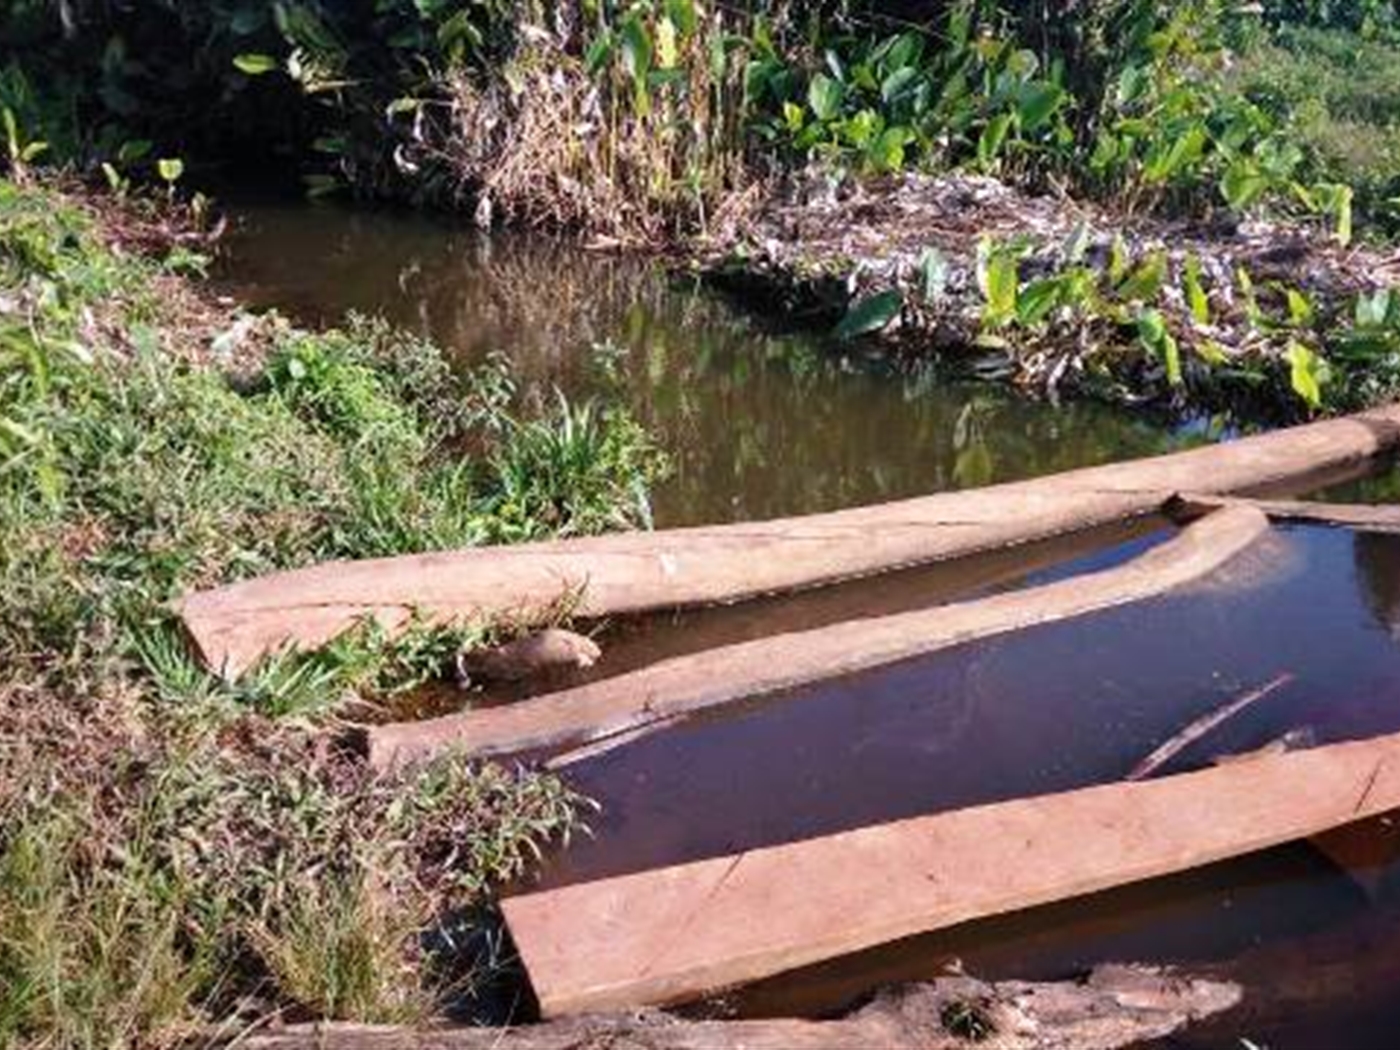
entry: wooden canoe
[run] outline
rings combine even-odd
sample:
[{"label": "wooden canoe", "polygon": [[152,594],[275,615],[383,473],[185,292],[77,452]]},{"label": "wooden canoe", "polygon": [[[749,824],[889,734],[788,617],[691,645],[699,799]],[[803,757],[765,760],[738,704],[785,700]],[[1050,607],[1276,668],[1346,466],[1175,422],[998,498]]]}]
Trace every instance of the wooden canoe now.
[{"label": "wooden canoe", "polygon": [[971,601],[774,636],[677,657],[626,674],[506,706],[485,708],[428,720],[370,727],[364,732],[371,763],[381,768],[426,758],[449,748],[473,758],[635,737],[638,732],[722,704],[853,673],[1016,630],[1062,620],[1156,596],[1207,577],[1267,533],[1269,526],[1264,514],[1250,507],[1234,507],[1203,517],[1172,538],[1126,564],[1032,588]]},{"label": "wooden canoe", "polygon": [[1178,491],[1217,494],[1303,486],[1327,472],[1354,466],[1400,444],[1400,404],[1369,412],[1164,456],[1068,472],[1038,479],[799,518],[415,555],[407,557],[327,564],[256,579],[184,597],[176,606],[203,662],[220,673],[234,677],[268,654],[284,647],[317,647],[369,615],[391,630],[404,624],[415,611],[440,621],[519,614],[549,606],[566,593],[581,592],[581,615],[608,615],[656,608],[730,601],[994,549],[1149,513]]},{"label": "wooden canoe", "polygon": [[1400,733],[1267,757],[1154,780],[1112,784],[960,810],[507,899],[503,912],[546,1016],[677,1002],[912,935],[1187,870],[1313,835],[1400,808]]}]

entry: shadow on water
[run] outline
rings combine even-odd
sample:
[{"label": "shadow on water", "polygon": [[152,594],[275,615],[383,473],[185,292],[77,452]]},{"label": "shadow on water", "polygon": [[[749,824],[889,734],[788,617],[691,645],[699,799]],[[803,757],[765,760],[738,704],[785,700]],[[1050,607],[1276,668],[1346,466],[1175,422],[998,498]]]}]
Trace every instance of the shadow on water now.
[{"label": "shadow on water", "polygon": [[231,290],[255,305],[274,306],[304,321],[333,322],[349,309],[377,313],[439,342],[468,364],[497,351],[510,358],[526,385],[557,386],[571,397],[618,396],[655,433],[673,458],[674,474],[655,494],[655,521],[662,526],[777,517],[973,486],[1151,454],[1205,439],[1203,430],[1173,433],[1142,414],[1091,403],[1055,407],[986,386],[949,385],[930,372],[900,372],[860,349],[780,327],[687,279],[672,278],[653,262],[592,253],[542,237],[489,237],[424,216],[296,205],[249,205],[230,244],[223,275]]}]

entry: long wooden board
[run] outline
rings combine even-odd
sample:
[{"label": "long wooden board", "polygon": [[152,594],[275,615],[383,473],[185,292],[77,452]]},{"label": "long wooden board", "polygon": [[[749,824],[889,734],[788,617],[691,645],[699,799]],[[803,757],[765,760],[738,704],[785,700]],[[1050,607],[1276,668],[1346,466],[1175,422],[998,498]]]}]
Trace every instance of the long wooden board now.
[{"label": "long wooden board", "polygon": [[1372,739],[1268,757],[1150,781],[1111,784],[945,813],[504,900],[504,914],[546,1016],[680,1001],[919,933],[1163,876],[1312,835],[1400,807],[1400,733]]},{"label": "long wooden board", "polygon": [[511,705],[474,710],[429,720],[375,726],[365,732],[370,761],[380,768],[424,758],[450,748],[475,758],[636,736],[637,731],[725,703],[856,672],[1030,626],[1062,620],[1156,596],[1208,576],[1268,531],[1267,517],[1251,507],[1235,507],[1203,517],[1166,542],[1123,565],[1034,588],[946,606],[844,623],[745,642],[666,660],[634,672]]},{"label": "long wooden board", "polygon": [[730,601],[1003,547],[1147,513],[1177,492],[1225,493],[1304,483],[1312,476],[1358,463],[1400,443],[1400,404],[1374,411],[1165,456],[1079,470],[1033,480],[800,518],[427,554],[391,559],[333,563],[252,580],[186,597],[176,605],[203,661],[219,672],[233,677],[279,647],[317,647],[369,615],[391,630],[406,622],[414,611],[441,620],[512,614],[548,606],[565,593],[580,591],[583,615],[606,615],[654,608]]}]

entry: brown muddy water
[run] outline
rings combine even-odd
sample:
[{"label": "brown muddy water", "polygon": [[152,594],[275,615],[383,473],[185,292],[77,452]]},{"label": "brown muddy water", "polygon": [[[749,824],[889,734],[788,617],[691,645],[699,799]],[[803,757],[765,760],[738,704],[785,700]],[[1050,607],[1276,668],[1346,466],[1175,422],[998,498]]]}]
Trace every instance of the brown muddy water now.
[{"label": "brown muddy water", "polygon": [[[1121,778],[1160,742],[1200,715],[1286,671],[1294,680],[1181,755],[1167,773],[1202,766],[1219,755],[1253,750],[1291,731],[1323,743],[1400,730],[1400,537],[1288,527],[1268,546],[1186,593],[937,654],[725,709],[569,766],[570,782],[602,803],[590,835],[550,859],[537,889],[835,832],[870,823]],[[531,384],[625,401],[670,451],[677,471],[654,499],[658,526],[795,514],[1005,480],[1162,451],[1212,436],[1207,427],[1172,432],[1131,413],[1083,404],[1056,409],[984,387],[947,385],[759,316],[643,262],[594,255],[541,239],[489,239],[421,217],[278,205],[247,208],[226,278],[241,296],[307,321],[334,320],[348,308],[381,314],[434,338],[469,362],[504,352]],[[1209,963],[1246,958],[1240,978],[1257,972],[1262,991],[1241,1011],[1173,1043],[1181,1046],[1390,1047],[1400,1026],[1400,988],[1376,981],[1400,931],[1400,865],[1385,869],[1375,896],[1304,843],[1176,877],[906,941],[761,983],[700,1007],[726,1016],[825,1015],[850,1007],[881,984],[932,977],[955,960],[978,975],[1059,978],[1108,960]],[[603,675],[764,634],[932,605],[1099,568],[1123,560],[1170,534],[1169,522],[1154,519],[954,565],[935,566],[773,600],[602,625]],[[1358,960],[1358,972],[1303,1008],[1280,991],[1305,982],[1325,952]],[[1330,499],[1400,499],[1400,471],[1326,490]]]},{"label": "brown muddy water", "polygon": [[225,278],[241,298],[309,322],[335,322],[350,310],[378,314],[434,340],[468,364],[502,353],[526,385],[560,389],[572,398],[601,397],[623,401],[667,449],[675,470],[653,495],[657,527],[771,518],[1004,481],[1157,452],[1206,439],[1208,426],[1173,433],[1141,414],[1090,403],[1054,408],[986,386],[944,384],[932,371],[912,372],[810,332],[785,330],[778,319],[741,311],[719,294],[643,260],[586,252],[573,245],[538,237],[489,237],[422,215],[275,204],[245,207],[230,242]]}]

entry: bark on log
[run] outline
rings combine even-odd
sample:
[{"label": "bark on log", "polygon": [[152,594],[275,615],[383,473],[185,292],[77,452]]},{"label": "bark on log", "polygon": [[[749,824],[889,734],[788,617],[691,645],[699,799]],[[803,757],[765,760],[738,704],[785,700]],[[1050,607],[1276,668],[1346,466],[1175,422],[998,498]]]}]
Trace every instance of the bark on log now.
[{"label": "bark on log", "polygon": [[[1229,1010],[1240,1001],[1241,990],[1230,981],[1202,981],[1152,968],[1113,966],[1097,969],[1087,981],[1046,983],[1004,982],[989,984],[966,977],[951,977],[886,992],[859,1012],[840,1020],[687,1021],[659,1013],[605,1015],[510,1029],[373,1027],[357,1025],[302,1026],[247,1036],[236,1044],[246,1050],[544,1050],[866,1050],[885,1047],[918,1047],[922,1050],[963,1050],[974,1044],[998,1050],[1113,1050],[1169,1035],[1192,1022]],[[977,1044],[948,1030],[944,1013],[970,1007],[994,1024],[996,1031]]]},{"label": "bark on log", "polygon": [[565,593],[581,589],[581,614],[606,615],[656,608],[730,601],[1008,546],[1150,512],[1178,491],[1226,493],[1286,485],[1301,487],[1314,475],[1356,464],[1400,443],[1400,404],[1374,411],[1166,456],[1097,467],[1021,482],[800,518],[439,553],[351,563],[333,563],[257,579],[185,597],[177,607],[204,662],[221,673],[235,676],[267,654],[286,646],[313,647],[324,643],[368,615],[390,629],[400,627],[416,610],[433,619],[448,620],[516,613],[547,606]]},{"label": "bark on log", "polygon": [[1258,511],[1243,506],[1207,516],[1186,528],[1181,534],[1124,565],[1038,587],[968,602],[765,638],[671,659],[627,674],[517,703],[420,721],[372,727],[363,733],[371,763],[381,768],[425,758],[450,748],[477,757],[634,738],[640,732],[715,706],[816,681],[841,676],[1018,629],[1061,620],[1155,596],[1207,576],[1267,532],[1267,519]]},{"label": "bark on log", "polygon": [[971,808],[506,899],[501,906],[545,1016],[678,1002],[904,937],[1183,871],[1314,835],[1400,807],[1400,733],[1141,782],[1119,783]]}]

